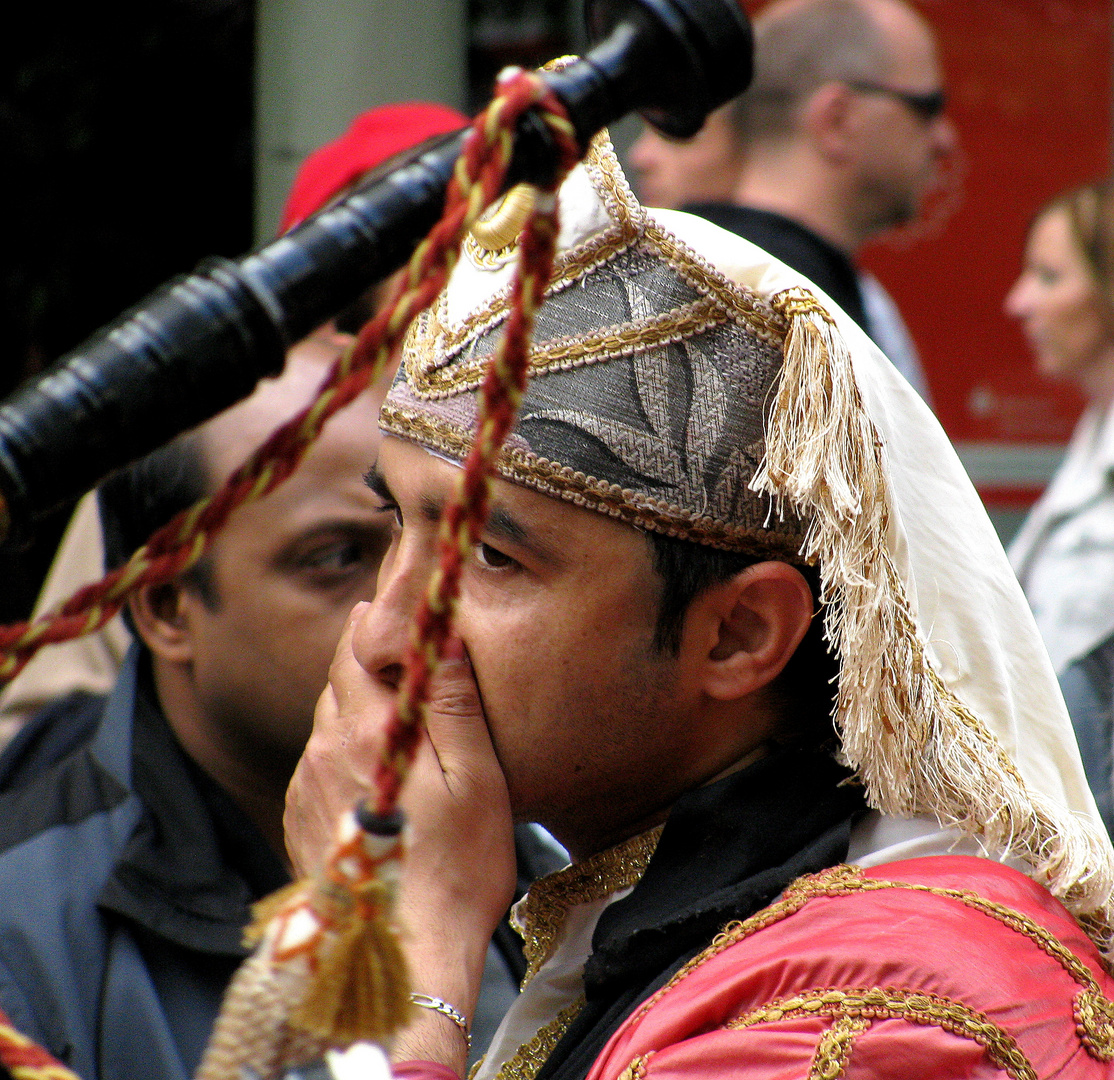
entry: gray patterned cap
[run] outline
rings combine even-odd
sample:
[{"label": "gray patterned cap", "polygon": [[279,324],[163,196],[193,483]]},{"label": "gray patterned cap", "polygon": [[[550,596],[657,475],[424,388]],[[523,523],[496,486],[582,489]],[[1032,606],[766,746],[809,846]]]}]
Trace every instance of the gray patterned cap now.
[{"label": "gray patterned cap", "polygon": [[[769,498],[748,489],[764,451],[764,413],[781,363],[785,321],[767,302],[727,278],[652,219],[634,200],[608,144],[600,139],[561,190],[562,227],[555,276],[538,316],[531,356],[531,380],[515,428],[501,455],[497,471],[506,479],[646,528],[723,548],[795,556],[804,534],[797,519],[772,512]],[[506,203],[485,230],[471,236],[447,289],[416,322],[406,342],[400,373],[381,412],[383,429],[462,461],[471,444],[484,369],[506,321],[514,235],[521,220]]]}]

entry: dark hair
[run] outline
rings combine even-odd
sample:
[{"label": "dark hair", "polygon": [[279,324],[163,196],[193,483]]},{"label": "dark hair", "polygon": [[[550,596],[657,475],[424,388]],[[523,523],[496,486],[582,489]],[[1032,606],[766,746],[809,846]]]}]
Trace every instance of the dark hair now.
[{"label": "dark hair", "polygon": [[[96,490],[104,540],[106,572],[124,564],[152,533],[208,493],[209,481],[199,436],[190,432],[111,475]],[[217,598],[211,561],[204,557],[180,577],[181,582],[193,588],[208,606],[216,608]]]},{"label": "dark hair", "polygon": [[[783,719],[783,737],[821,747],[834,741],[833,717],[839,662],[825,640],[818,567],[797,566],[809,585],[814,599],[814,614],[808,631],[779,677],[767,688]],[[769,557],[726,551],[648,531],[654,569],[663,582],[653,644],[660,650],[676,653],[680,648],[682,628],[686,612],[694,599],[705,591]]]}]

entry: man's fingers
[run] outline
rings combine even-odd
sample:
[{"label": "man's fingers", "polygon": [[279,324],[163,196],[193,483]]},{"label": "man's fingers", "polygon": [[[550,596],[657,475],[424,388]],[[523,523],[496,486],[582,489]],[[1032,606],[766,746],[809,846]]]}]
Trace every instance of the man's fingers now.
[{"label": "man's fingers", "polygon": [[454,655],[450,650],[450,657],[441,663],[431,683],[427,715],[427,723],[431,737],[440,754],[447,750],[467,751],[471,746],[475,749],[486,748],[490,752],[490,739],[480,694],[471,663],[462,648]]},{"label": "man's fingers", "polygon": [[483,709],[472,666],[467,659],[443,661],[430,687],[430,709],[440,715],[484,723]]}]

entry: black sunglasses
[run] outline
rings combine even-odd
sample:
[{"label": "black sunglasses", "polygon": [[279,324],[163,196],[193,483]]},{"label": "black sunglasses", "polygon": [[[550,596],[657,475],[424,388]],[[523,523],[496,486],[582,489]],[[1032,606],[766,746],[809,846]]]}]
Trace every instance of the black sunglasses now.
[{"label": "black sunglasses", "polygon": [[921,119],[926,122],[934,120],[942,114],[946,106],[946,95],[944,89],[920,93],[906,91],[881,84],[863,81],[848,81],[847,85],[856,92],[870,94],[882,94],[900,102]]}]

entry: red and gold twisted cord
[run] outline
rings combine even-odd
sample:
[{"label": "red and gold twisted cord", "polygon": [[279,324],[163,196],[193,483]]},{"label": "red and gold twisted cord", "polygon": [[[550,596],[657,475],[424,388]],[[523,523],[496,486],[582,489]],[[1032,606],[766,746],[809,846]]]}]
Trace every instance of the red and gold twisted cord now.
[{"label": "red and gold twisted cord", "polygon": [[[551,272],[557,236],[556,188],[580,156],[571,124],[560,104],[537,74],[514,71],[501,76],[495,101],[474,123],[448,187],[444,217],[415,251],[388,305],[361,333],[354,347],[333,366],[312,405],[282,427],[210,498],[202,500],[158,531],[122,568],[77,593],[54,615],[0,631],[0,680],[11,678],[43,644],[79,636],[103,625],[137,587],[172,580],[200,558],[236,506],[265,495],[292,473],[330,416],[354,399],[382,370],[416,312],[428,305],[444,286],[468,230],[501,190],[512,152],[514,124],[526,110],[537,107],[560,154],[558,169],[524,228],[505,337],[493,359],[482,388],[476,438],[459,480],[456,495],[443,520],[439,542],[439,565],[415,621],[403,685],[377,775],[380,813],[392,809],[412,761],[433,675],[449,638],[463,560],[478,540],[487,517],[492,465],[515,419],[528,378],[529,336]],[[0,1012],[0,1061],[17,1080],[77,1080],[72,1073],[12,1027]]]},{"label": "red and gold twisted cord", "polygon": [[[355,398],[378,377],[415,314],[430,303],[443,286],[456,260],[462,236],[499,192],[513,146],[513,123],[532,99],[530,91],[516,90],[496,99],[477,119],[450,186],[445,216],[415,251],[388,306],[363,329],[355,346],[337,361],[322,383],[314,403],[281,427],[234,473],[217,493],[199,501],[156,532],[127,562],[100,581],[81,589],[57,610],[33,620],[0,628],[0,684],[11,680],[41,647],[94,632],[110,620],[137,588],[170,581],[196,563],[210,547],[215,536],[236,507],[268,494],[295,470],[329,418]],[[527,82],[535,76],[520,73]]]},{"label": "red and gold twisted cord", "polygon": [[[509,319],[482,384],[476,435],[451,501],[442,518],[438,543],[439,562],[413,624],[402,685],[377,772],[378,814],[390,813],[412,761],[422,725],[432,677],[442,659],[451,631],[463,561],[478,541],[488,513],[491,473],[497,456],[514,423],[528,378],[530,337],[536,314],[551,274],[558,230],[556,189],[580,156],[573,130],[563,107],[538,75],[515,72],[501,78],[498,97],[473,130],[458,161],[448,200],[451,207],[458,199],[468,207],[469,224],[490,201],[487,185],[498,191],[509,162],[513,124],[525,109],[536,108],[548,127],[561,156],[552,182],[538,198],[520,237],[519,261],[513,281]],[[477,168],[481,137],[500,156]]]},{"label": "red and gold twisted cord", "polygon": [[16,1029],[5,1014],[0,1009],[0,1062],[15,1080],[79,1080],[74,1073],[46,1051]]}]

